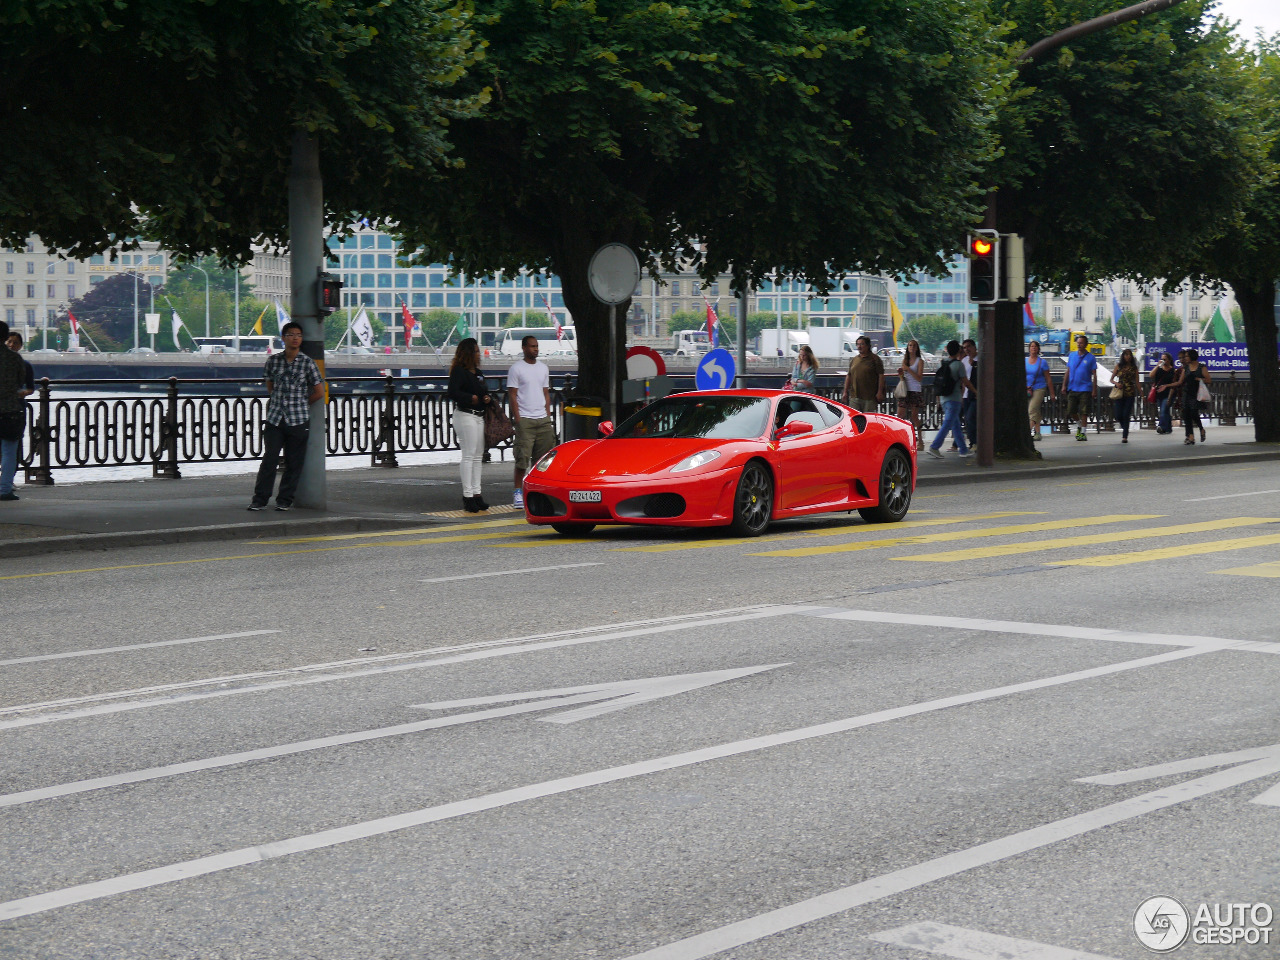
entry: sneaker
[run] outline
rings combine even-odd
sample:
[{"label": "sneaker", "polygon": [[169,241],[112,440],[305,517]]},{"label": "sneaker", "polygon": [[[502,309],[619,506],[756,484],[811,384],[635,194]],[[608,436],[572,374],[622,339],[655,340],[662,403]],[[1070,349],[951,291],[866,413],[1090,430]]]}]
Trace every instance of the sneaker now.
[{"label": "sneaker", "polygon": [[291,503],[281,503],[277,502],[275,509],[278,512],[284,512],[289,511],[293,508]]},{"label": "sneaker", "polygon": [[0,494],[0,501],[16,501],[20,499],[16,493],[11,492],[3,494]]},{"label": "sneaker", "polygon": [[250,511],[261,511],[265,509],[265,504],[252,503],[246,508]]},{"label": "sneaker", "polygon": [[938,448],[929,447],[927,451],[929,456],[935,459],[944,460],[945,458]]},{"label": "sneaker", "polygon": [[966,450],[968,451],[959,452],[958,456],[961,458],[970,458],[974,456],[974,450]]},{"label": "sneaker", "polygon": [[517,508],[523,509],[524,505],[522,490],[518,489],[514,491],[513,498],[513,506]]}]

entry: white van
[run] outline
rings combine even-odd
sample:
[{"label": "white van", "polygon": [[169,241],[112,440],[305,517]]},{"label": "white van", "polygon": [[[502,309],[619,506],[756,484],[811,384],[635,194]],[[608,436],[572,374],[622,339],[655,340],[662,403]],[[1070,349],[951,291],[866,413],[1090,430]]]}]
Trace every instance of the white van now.
[{"label": "white van", "polygon": [[562,326],[558,339],[555,327],[515,327],[502,330],[496,344],[499,354],[505,356],[518,357],[522,355],[521,341],[527,336],[534,336],[539,340],[539,357],[560,356],[577,356],[575,329],[572,325]]}]

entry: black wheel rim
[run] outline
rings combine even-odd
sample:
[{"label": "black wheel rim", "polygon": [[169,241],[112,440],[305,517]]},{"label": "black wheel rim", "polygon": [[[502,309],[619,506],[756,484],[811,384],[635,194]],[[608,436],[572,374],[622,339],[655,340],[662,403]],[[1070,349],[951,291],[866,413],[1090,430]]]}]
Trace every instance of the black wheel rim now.
[{"label": "black wheel rim", "polygon": [[737,498],[737,513],[741,521],[748,529],[755,530],[763,529],[768,523],[771,517],[772,495],[772,484],[765,470],[758,465],[752,464],[745,469],[738,487]]},{"label": "black wheel rim", "polygon": [[887,458],[882,474],[881,487],[881,505],[894,515],[899,516],[905,514],[909,504],[911,493],[911,477],[909,464],[902,454],[895,451]]}]

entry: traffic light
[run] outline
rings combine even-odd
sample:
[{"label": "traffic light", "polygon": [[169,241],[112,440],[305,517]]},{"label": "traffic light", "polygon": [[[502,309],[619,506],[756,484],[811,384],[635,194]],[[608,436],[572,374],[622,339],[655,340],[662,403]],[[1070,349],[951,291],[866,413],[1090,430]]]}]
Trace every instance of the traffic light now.
[{"label": "traffic light", "polygon": [[343,285],[336,276],[326,273],[320,273],[317,282],[317,297],[319,312],[326,315],[331,314],[339,309],[341,296],[340,292]]},{"label": "traffic light", "polygon": [[999,300],[1000,273],[999,268],[1000,259],[999,234],[994,230],[977,230],[968,235],[967,252],[969,267],[968,298],[970,302],[982,304],[993,304]]}]

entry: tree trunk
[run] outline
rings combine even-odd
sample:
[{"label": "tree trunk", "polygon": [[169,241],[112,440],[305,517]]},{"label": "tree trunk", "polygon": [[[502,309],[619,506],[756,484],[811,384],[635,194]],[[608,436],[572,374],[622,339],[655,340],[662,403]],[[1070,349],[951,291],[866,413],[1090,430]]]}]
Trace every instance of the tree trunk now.
[{"label": "tree trunk", "polygon": [[1042,458],[1031,440],[1026,387],[1025,360],[1022,330],[1023,309],[1021,304],[1013,302],[999,302],[995,309],[995,397],[994,454],[1003,459],[1032,460]]},{"label": "tree trunk", "polygon": [[[553,266],[560,279],[565,303],[574,320],[578,357],[578,373],[575,394],[597,398],[607,403],[610,396],[610,362],[609,306],[599,301],[591,291],[588,273],[591,258],[597,249],[609,241],[597,237],[569,236],[566,244],[553,254]],[[617,349],[616,368],[621,393],[620,381],[625,378],[626,320],[631,306],[629,300],[616,306]]]},{"label": "tree trunk", "polygon": [[1228,281],[1242,310],[1249,361],[1252,398],[1251,404],[1255,427],[1255,440],[1259,442],[1280,442],[1280,362],[1277,358],[1277,326],[1275,318],[1276,290],[1273,282],[1260,283],[1233,279]]}]

